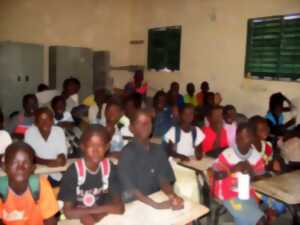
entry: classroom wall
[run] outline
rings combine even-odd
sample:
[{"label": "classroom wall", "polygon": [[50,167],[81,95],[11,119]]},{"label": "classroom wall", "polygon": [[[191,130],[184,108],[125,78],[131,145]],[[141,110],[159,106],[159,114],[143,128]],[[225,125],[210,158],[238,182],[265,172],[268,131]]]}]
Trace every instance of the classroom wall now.
[{"label": "classroom wall", "polygon": [[251,18],[300,12],[300,0],[153,0],[149,1],[145,0],[134,0],[132,35],[132,39],[140,40],[145,40],[145,44],[141,45],[131,46],[131,55],[132,63],[141,64],[145,64],[147,57],[147,31],[149,28],[174,25],[182,25],[181,66],[180,72],[173,73],[151,72],[146,72],[146,78],[152,88],[152,92],[157,89],[163,88],[167,89],[171,81],[175,80],[181,83],[181,91],[185,94],[185,84],[190,81],[195,83],[198,90],[201,81],[206,80],[210,82],[212,90],[223,93],[224,104],[233,103],[240,111],[249,115],[256,113],[264,114],[267,109],[268,96],[273,92],[277,91],[281,91],[292,98],[300,95],[299,90],[300,84],[274,81],[260,81],[245,79],[243,74],[246,42],[247,19]]},{"label": "classroom wall", "polygon": [[[131,20],[131,0],[35,0],[0,0],[0,40],[6,40],[35,43],[39,43],[46,46],[53,45],[59,45],[76,46],[92,48],[96,50],[107,50],[111,51],[112,66],[119,66],[128,65],[130,61],[129,54],[129,48]],[[128,72],[118,71],[113,71],[112,73],[116,86],[119,86],[129,79],[130,75]],[[48,81],[48,51],[45,47],[45,59],[44,80]]]}]

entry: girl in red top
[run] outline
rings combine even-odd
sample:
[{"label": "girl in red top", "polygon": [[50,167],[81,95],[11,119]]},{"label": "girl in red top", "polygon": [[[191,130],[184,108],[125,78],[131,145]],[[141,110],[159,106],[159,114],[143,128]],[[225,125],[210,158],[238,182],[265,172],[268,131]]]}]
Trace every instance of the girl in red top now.
[{"label": "girl in red top", "polygon": [[205,138],[201,145],[200,150],[210,157],[217,158],[218,156],[223,150],[224,149],[228,147],[228,139],[226,131],[224,127],[223,126],[223,112],[222,107],[218,106],[215,106],[211,108],[211,109],[208,113],[207,117],[208,121],[208,125],[206,125],[202,128],[204,135],[205,133]]}]

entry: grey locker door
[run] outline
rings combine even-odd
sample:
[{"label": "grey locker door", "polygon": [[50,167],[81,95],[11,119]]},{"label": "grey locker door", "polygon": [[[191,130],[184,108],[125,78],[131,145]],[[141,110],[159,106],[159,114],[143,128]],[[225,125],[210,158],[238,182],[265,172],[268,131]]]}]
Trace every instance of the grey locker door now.
[{"label": "grey locker door", "polygon": [[19,44],[7,42],[1,44],[0,55],[0,80],[1,78],[0,87],[0,97],[1,101],[0,104],[3,111],[7,117],[11,112],[21,110],[22,106],[23,85],[22,84],[23,80],[22,71],[22,49]]},{"label": "grey locker door", "polygon": [[93,63],[93,86],[94,90],[98,89],[99,88],[109,88],[108,81],[110,73],[110,53],[107,51],[96,51],[98,52],[94,52]]}]

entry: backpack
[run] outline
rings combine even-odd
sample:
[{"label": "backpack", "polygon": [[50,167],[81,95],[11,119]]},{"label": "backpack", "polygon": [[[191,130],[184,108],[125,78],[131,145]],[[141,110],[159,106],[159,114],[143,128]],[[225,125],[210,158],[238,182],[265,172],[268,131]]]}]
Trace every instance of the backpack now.
[{"label": "backpack", "polygon": [[[103,182],[102,188],[104,191],[108,190],[109,184],[109,178],[111,169],[110,160],[108,159],[104,159],[99,163],[100,165],[102,176],[102,184]],[[78,179],[77,182],[78,186],[80,186],[84,184],[86,177],[86,168],[85,164],[84,159],[80,159],[75,162],[75,166],[77,174]]]},{"label": "backpack", "polygon": [[[35,175],[31,175],[29,178],[28,183],[29,188],[31,192],[33,198],[36,203],[39,199],[40,195],[40,183],[39,176]],[[4,177],[0,177],[0,198],[5,202],[8,196],[9,188],[8,181],[8,177],[6,176],[2,176]]]}]

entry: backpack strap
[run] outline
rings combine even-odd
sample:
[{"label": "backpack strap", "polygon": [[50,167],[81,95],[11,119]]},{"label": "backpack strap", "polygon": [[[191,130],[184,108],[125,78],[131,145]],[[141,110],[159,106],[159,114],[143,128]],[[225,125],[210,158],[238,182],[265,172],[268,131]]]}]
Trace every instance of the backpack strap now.
[{"label": "backpack strap", "polygon": [[197,134],[197,130],[195,126],[193,126],[192,129],[192,135],[193,147],[196,147],[195,143],[196,143]]},{"label": "backpack strap", "polygon": [[85,181],[86,177],[86,169],[85,164],[83,159],[77,159],[79,160],[75,161],[75,166],[77,174],[78,180],[77,182],[80,187]]},{"label": "backpack strap", "polygon": [[0,197],[4,203],[6,201],[8,194],[8,178],[7,176],[3,176],[1,177],[0,178]]},{"label": "backpack strap", "polygon": [[180,126],[175,126],[175,144],[177,145],[180,141],[181,134],[181,130]]},{"label": "backpack strap", "polygon": [[36,203],[39,199],[40,195],[40,181],[39,176],[35,175],[31,175],[29,178],[29,187],[33,198]]},{"label": "backpack strap", "polygon": [[109,186],[109,179],[111,168],[110,160],[107,158],[106,158],[100,162],[102,176],[103,188],[105,190],[107,190]]}]

